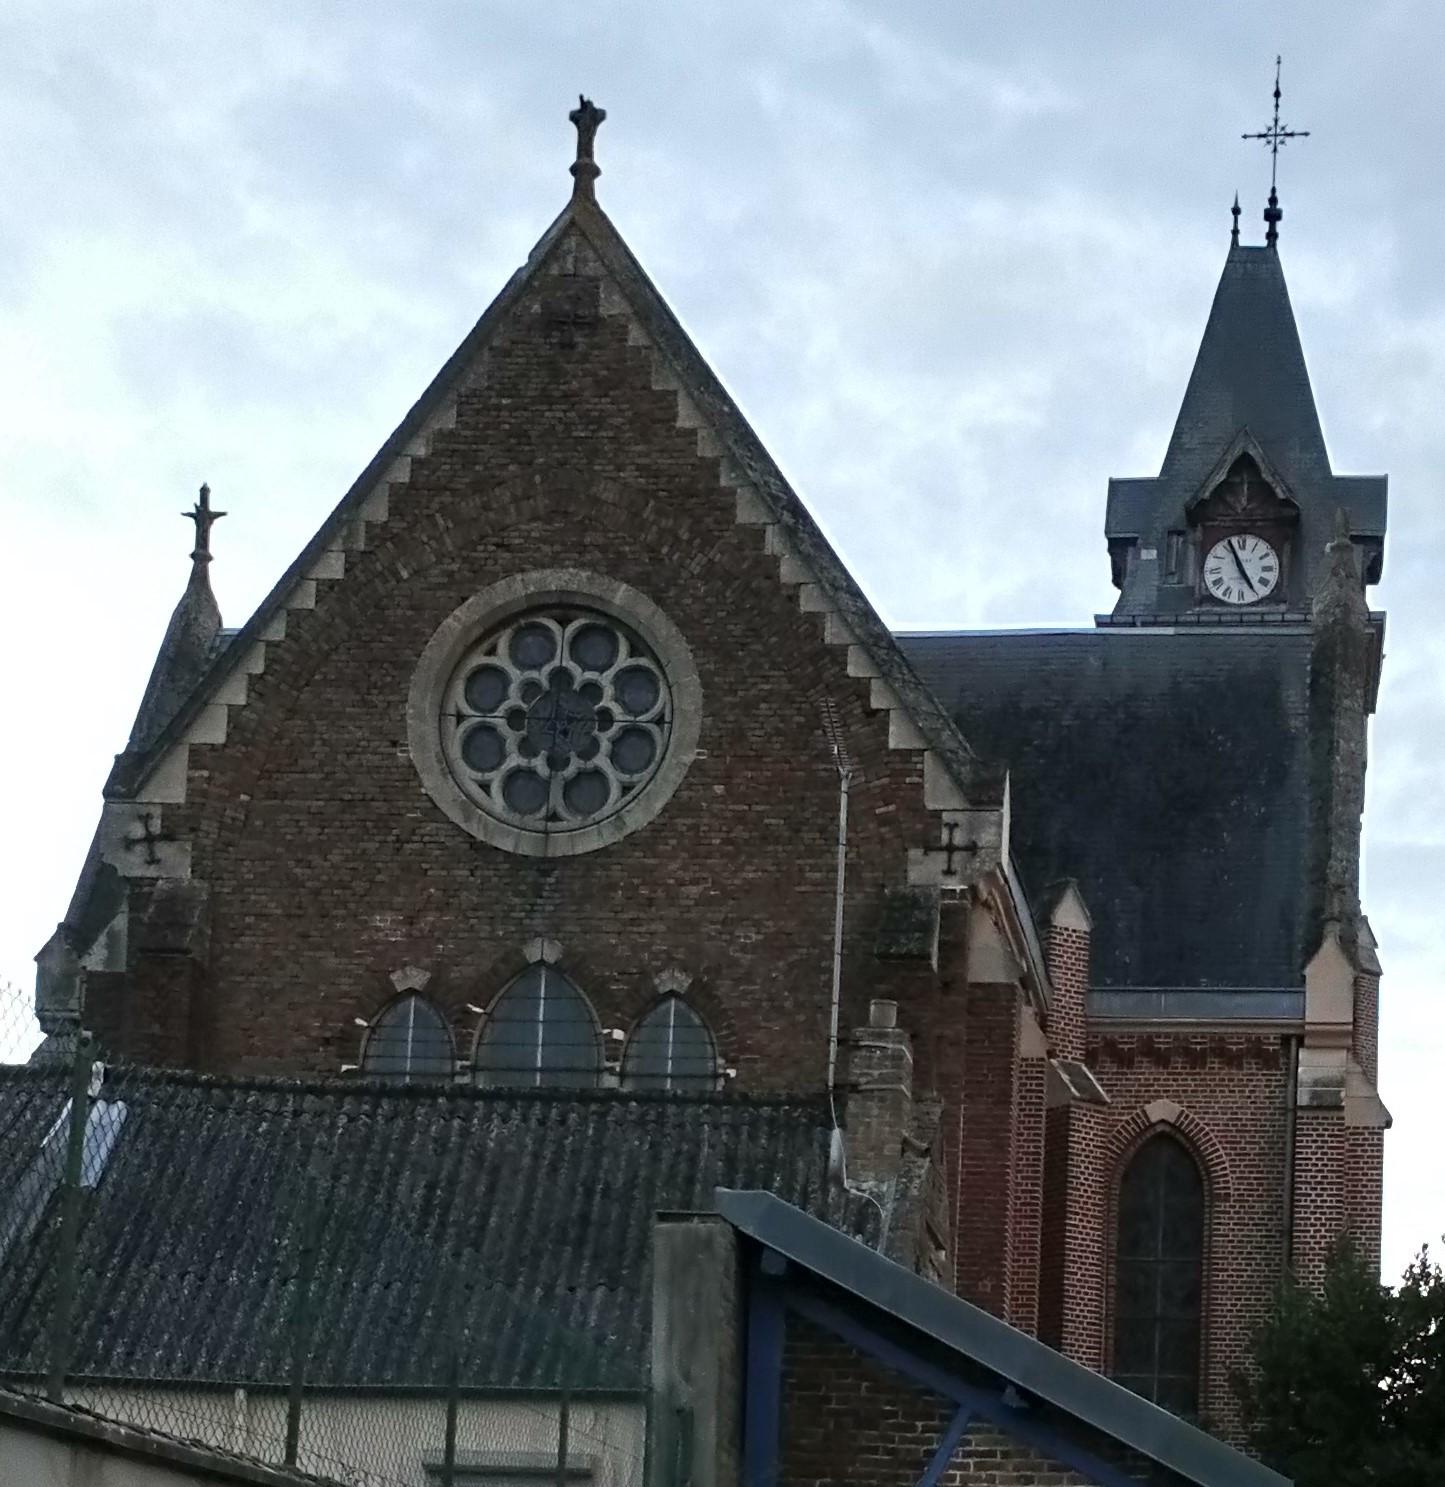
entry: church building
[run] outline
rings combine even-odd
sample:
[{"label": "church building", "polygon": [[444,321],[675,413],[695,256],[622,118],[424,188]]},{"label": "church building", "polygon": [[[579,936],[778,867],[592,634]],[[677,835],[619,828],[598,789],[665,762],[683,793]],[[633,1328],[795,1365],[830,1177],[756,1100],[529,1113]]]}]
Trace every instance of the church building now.
[{"label": "church building", "polygon": [[[1367,730],[1378,687],[1385,619],[1366,602],[1384,562],[1386,480],[1333,472],[1290,305],[1273,202],[1262,247],[1232,240],[1160,472],[1108,481],[1098,562],[1109,562],[1119,599],[1092,627],[1061,631],[891,633],[596,200],[598,108],[581,102],[572,198],[259,607],[238,629],[224,625],[208,581],[216,509],[202,487],[190,575],[105,793],[97,833],[60,927],[36,959],[43,1063],[86,1029],[108,1061],[245,1082],[285,1076],[347,1090],[379,1085],[690,1111],[821,1109],[829,1182],[877,1207],[894,1257],[1064,1354],[1174,1412],[1237,1432],[1229,1379],[1285,1275],[1313,1278],[1343,1232],[1378,1254],[1384,1110],[1375,1085],[1379,960],[1358,896]],[[220,503],[263,520],[256,494],[227,491]]]}]

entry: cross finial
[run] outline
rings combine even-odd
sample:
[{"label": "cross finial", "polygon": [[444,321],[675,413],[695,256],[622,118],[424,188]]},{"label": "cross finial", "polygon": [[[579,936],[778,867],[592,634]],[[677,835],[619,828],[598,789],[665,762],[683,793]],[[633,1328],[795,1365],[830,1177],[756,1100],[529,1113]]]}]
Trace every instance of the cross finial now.
[{"label": "cross finial", "polygon": [[1272,123],[1268,129],[1242,135],[1244,140],[1259,139],[1270,148],[1272,157],[1270,197],[1263,217],[1267,227],[1266,242],[1267,246],[1276,246],[1278,237],[1278,225],[1284,215],[1278,201],[1277,186],[1277,161],[1280,147],[1291,139],[1309,137],[1309,131],[1294,131],[1280,125],[1281,90],[1280,85],[1281,58],[1277,54],[1275,84],[1273,94],[1274,105]]},{"label": "cross finial", "polygon": [[215,522],[228,513],[211,509],[210,502],[210,487],[203,483],[199,489],[198,498],[192,510],[180,513],[195,523],[195,546],[192,552],[193,572],[202,573],[211,560],[210,541],[210,531]]},{"label": "cross finial", "polygon": [[574,179],[574,197],[595,200],[595,182],[601,171],[594,160],[594,148],[597,129],[606,117],[606,112],[583,95],[579,95],[579,106],[569,113],[569,119],[577,129],[577,154],[570,171]]}]

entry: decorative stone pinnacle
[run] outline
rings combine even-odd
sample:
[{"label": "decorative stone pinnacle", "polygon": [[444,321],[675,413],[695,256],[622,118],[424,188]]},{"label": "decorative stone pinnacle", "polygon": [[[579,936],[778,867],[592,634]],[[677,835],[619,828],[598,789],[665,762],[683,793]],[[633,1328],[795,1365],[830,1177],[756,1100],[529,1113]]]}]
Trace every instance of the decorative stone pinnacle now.
[{"label": "decorative stone pinnacle", "polygon": [[601,171],[595,162],[594,149],[597,130],[606,117],[606,111],[579,93],[579,106],[569,113],[569,119],[577,129],[577,155],[569,171],[574,179],[574,197],[595,201],[595,182]]},{"label": "decorative stone pinnacle", "polygon": [[1231,232],[1231,246],[1239,246],[1241,208],[1239,201],[1238,192],[1236,192],[1231,212],[1233,221]]},{"label": "decorative stone pinnacle", "polygon": [[228,514],[223,511],[213,511],[210,506],[210,487],[203,483],[199,490],[198,499],[192,510],[180,513],[195,523],[195,546],[191,554],[193,565],[193,573],[202,573],[212,559],[210,547],[210,531],[215,522]]},{"label": "decorative stone pinnacle", "polygon": [[1348,511],[1342,506],[1336,508],[1332,523],[1332,535],[1326,550],[1332,553],[1343,551],[1354,552]]},{"label": "decorative stone pinnacle", "polygon": [[1364,596],[1364,588],[1351,534],[1349,514],[1341,507],[1336,510],[1332,524],[1332,536],[1326,547],[1328,562],[1323,579],[1316,592],[1314,610],[1316,620],[1325,620],[1343,615],[1360,624],[1368,624],[1368,608]]}]

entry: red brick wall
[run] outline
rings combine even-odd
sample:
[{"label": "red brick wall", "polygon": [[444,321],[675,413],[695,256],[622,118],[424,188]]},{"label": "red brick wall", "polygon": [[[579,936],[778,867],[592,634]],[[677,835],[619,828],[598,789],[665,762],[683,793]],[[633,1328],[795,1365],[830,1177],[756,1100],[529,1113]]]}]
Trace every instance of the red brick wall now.
[{"label": "red brick wall", "polygon": [[1361,974],[1356,976],[1354,984],[1353,1023],[1354,1054],[1363,1071],[1372,1082],[1378,1081],[1378,1011],[1380,980],[1379,975]]},{"label": "red brick wall", "polygon": [[[563,344],[535,313],[545,280],[489,351],[485,374],[460,400],[457,423],[421,458],[339,583],[319,585],[316,609],[293,612],[221,746],[192,746],[188,805],[166,810],[167,830],[193,841],[193,874],[210,885],[212,913],[200,1022],[189,1037],[204,1068],[333,1070],[358,1056],[357,1017],[370,1019],[391,992],[387,974],[405,964],[421,965],[465,1052],[475,1023],[464,1004],[486,1005],[521,964],[521,944],[539,934],[561,941],[564,965],[591,999],[604,1026],[627,1026],[652,1000],[656,972],[681,966],[741,1086],[817,1086],[824,1068],[830,980],[838,778],[819,721],[819,699],[834,698],[858,772],[851,803],[845,1026],[865,1020],[868,996],[897,996],[926,1061],[934,1009],[907,995],[917,975],[874,960],[871,937],[882,890],[903,882],[907,848],[933,844],[938,824],[922,810],[921,754],[887,749],[887,715],[870,709],[868,681],[846,676],[844,649],[823,644],[821,617],[801,613],[757,527],[739,526],[716,459],[698,455],[696,430],[678,429],[676,395],[653,389],[648,351],[630,344],[622,318],[604,316]],[[657,602],[687,637],[703,683],[702,753],[657,820],[617,844],[581,857],[544,861],[503,854],[457,829],[423,793],[406,746],[405,708],[413,664],[437,625],[480,588],[509,574],[562,565],[587,568],[630,583]],[[127,1053],[170,1059],[185,1040],[135,1024]]]},{"label": "red brick wall", "polygon": [[1044,1212],[1040,1277],[1040,1337],[1078,1363],[1099,1370],[1104,1361],[1104,1321],[1107,1268],[1104,1245],[1108,1227],[1110,1172],[1107,1135],[1118,1119],[1112,1110],[1081,1105],[1064,1105],[1048,1111]]},{"label": "red brick wall", "polygon": [[1051,1051],[1058,1057],[1081,1060],[1085,1055],[1087,1034],[1086,997],[1089,983],[1091,935],[1087,932],[1051,924],[1043,938],[1044,955],[1053,993],[1047,1029]]},{"label": "red brick wall", "polygon": [[959,1087],[962,1093],[958,1172],[958,1226],[955,1233],[957,1293],[1000,1316],[1007,1316],[1013,1263],[1011,1241],[1015,1160],[1019,990],[1011,985],[973,984],[966,989],[966,1043]]},{"label": "red brick wall", "polygon": [[1046,1058],[1037,1055],[1019,1057],[1016,1069],[1012,1118],[1013,1142],[1013,1169],[1011,1174],[1009,1255],[1011,1267],[1005,1319],[1034,1336],[1038,1333],[1040,1272],[1045,1153],[1045,1114]]},{"label": "red brick wall", "polygon": [[[1143,1107],[1162,1098],[1176,1102],[1186,1114],[1174,1129],[1193,1150],[1204,1171],[1207,1215],[1201,1409],[1206,1424],[1230,1438],[1238,1434],[1239,1422],[1228,1378],[1245,1361],[1251,1336],[1268,1311],[1283,1274],[1284,1144],[1287,1071],[1279,1038],[1179,1035],[1114,1035],[1091,1038],[1090,1063],[1113,1103],[1109,1111],[1102,1249],[1111,1258],[1118,1183],[1125,1161],[1151,1128]],[[1112,1316],[1105,1280],[1105,1367],[1111,1346]],[[1302,1168],[1296,1181],[1302,1185],[1312,1180]]]}]

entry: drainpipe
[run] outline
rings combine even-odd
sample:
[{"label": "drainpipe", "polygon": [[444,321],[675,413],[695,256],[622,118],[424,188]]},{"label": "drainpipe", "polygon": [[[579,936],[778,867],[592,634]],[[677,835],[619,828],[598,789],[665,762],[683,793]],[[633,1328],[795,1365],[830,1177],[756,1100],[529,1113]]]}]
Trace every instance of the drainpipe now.
[{"label": "drainpipe", "polygon": [[1293,1238],[1298,1098],[1298,1080],[1301,1034],[1287,1035],[1288,1052],[1287,1065],[1288,1070],[1285,1103],[1283,1217],[1282,1250],[1285,1276],[1291,1275],[1293,1267]]}]

